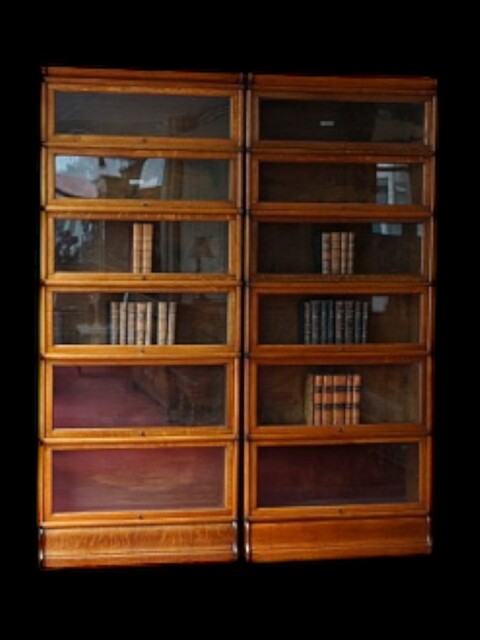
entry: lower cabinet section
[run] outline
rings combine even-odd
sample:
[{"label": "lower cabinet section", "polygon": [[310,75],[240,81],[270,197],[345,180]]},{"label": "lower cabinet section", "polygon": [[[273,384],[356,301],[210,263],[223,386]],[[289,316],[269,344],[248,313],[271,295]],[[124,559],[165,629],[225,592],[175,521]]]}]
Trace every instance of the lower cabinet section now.
[{"label": "lower cabinet section", "polygon": [[167,525],[102,526],[43,529],[40,542],[40,554],[42,567],[51,568],[151,565],[166,563],[182,563],[227,562],[236,560],[238,556],[236,521],[226,523]]},{"label": "lower cabinet section", "polygon": [[298,560],[315,560],[339,558],[355,558],[379,556],[393,556],[427,554],[431,551],[430,530],[429,518],[423,517],[402,518],[385,518],[345,519],[318,521],[257,522],[245,524],[245,542],[247,559],[256,562],[272,562]]}]

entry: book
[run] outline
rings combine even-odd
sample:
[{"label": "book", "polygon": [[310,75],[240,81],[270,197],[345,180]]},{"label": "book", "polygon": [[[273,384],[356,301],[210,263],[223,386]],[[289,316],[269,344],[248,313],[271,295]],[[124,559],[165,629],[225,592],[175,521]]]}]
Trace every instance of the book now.
[{"label": "book", "polygon": [[345,417],[344,424],[348,425],[352,423],[352,415],[353,393],[353,378],[352,374],[347,374],[346,376],[345,411]]},{"label": "book", "polygon": [[341,243],[340,232],[331,232],[331,269],[330,273],[335,275],[340,274],[341,264]]},{"label": "book", "polygon": [[362,378],[360,374],[352,374],[352,402],[351,419],[351,423],[356,425],[360,424],[360,412],[361,396]]},{"label": "book", "polygon": [[136,308],[135,310],[136,303],[132,302],[127,302],[127,344],[131,345],[135,344],[136,324],[135,326],[135,315]]},{"label": "book", "polygon": [[346,344],[350,344],[354,342],[354,300],[345,300],[345,323],[344,341]]},{"label": "book", "polygon": [[340,274],[347,274],[348,250],[348,232],[341,232],[340,235]]},{"label": "book", "polygon": [[136,302],[136,318],[135,343],[138,345],[145,345],[145,336],[146,314],[146,302]]},{"label": "book", "polygon": [[172,302],[172,301],[168,303],[167,335],[166,344],[170,345],[175,344],[176,326],[177,302]]},{"label": "book", "polygon": [[333,398],[334,386],[333,375],[327,374],[323,376],[322,418],[323,425],[329,425],[333,423],[333,404],[334,400]]},{"label": "book", "polygon": [[119,344],[119,325],[120,311],[119,302],[112,301],[110,304],[110,344]]},{"label": "book", "polygon": [[321,238],[321,273],[327,275],[331,273],[331,264],[332,260],[331,245],[331,233],[322,233]]},{"label": "book", "polygon": [[311,313],[311,344],[320,344],[320,328],[321,316],[320,318],[321,308],[320,310],[321,300],[312,300],[310,305]]},{"label": "book", "polygon": [[333,376],[333,424],[338,425],[345,425],[345,420],[346,395],[347,387],[347,376],[342,374]]},{"label": "book", "polygon": [[327,329],[326,344],[335,344],[335,313],[334,300],[329,299],[325,301],[326,306],[327,322]]},{"label": "book", "polygon": [[152,345],[152,335],[153,313],[153,302],[149,301],[146,304],[145,332],[145,338],[144,345]]},{"label": "book", "polygon": [[167,329],[168,307],[168,302],[164,301],[159,301],[157,307],[157,344],[162,345],[167,344]]},{"label": "book", "polygon": [[132,259],[132,273],[140,273],[142,270],[142,263],[143,241],[143,223],[133,223],[133,236]]},{"label": "book", "polygon": [[346,274],[354,274],[354,261],[355,239],[355,232],[348,232],[347,253],[347,269]]},{"label": "book", "polygon": [[150,273],[152,270],[153,242],[153,224],[149,223],[144,223],[143,226],[142,249],[141,260],[141,269],[142,273]]},{"label": "book", "polygon": [[345,324],[345,301],[336,299],[335,304],[335,337],[334,344],[341,344],[344,342]]},{"label": "book", "polygon": [[368,323],[369,305],[368,301],[363,301],[362,304],[361,332],[361,336],[360,343],[366,343],[368,338]]},{"label": "book", "polygon": [[322,425],[323,423],[323,375],[317,374],[313,376],[313,425]]},{"label": "book", "polygon": [[314,374],[308,373],[305,380],[304,404],[304,408],[305,424],[310,426],[314,424],[314,398],[313,400],[314,392]]},{"label": "book", "polygon": [[311,305],[311,301],[304,301],[303,304],[303,340],[304,344],[312,344],[312,320]]},{"label": "book", "polygon": [[120,302],[119,305],[119,344],[127,344],[127,302]]},{"label": "book", "polygon": [[362,333],[362,301],[358,300],[354,300],[354,336],[353,343],[357,344],[361,343]]}]

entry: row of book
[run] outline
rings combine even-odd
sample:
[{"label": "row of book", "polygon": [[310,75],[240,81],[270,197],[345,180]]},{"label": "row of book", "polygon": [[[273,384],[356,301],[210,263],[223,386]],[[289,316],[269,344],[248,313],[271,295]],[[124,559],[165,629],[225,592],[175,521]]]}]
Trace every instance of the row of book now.
[{"label": "row of book", "polygon": [[132,263],[132,273],[152,273],[153,242],[153,224],[149,223],[133,223],[133,230]]},{"label": "row of book", "polygon": [[321,269],[322,274],[352,274],[354,270],[355,232],[323,232],[321,235],[321,246],[322,250]]},{"label": "row of book", "polygon": [[150,302],[110,302],[110,344],[141,345],[149,345],[153,344],[166,345],[174,344],[177,314],[177,302],[171,302],[161,301],[155,304]]},{"label": "row of book", "polygon": [[305,398],[305,417],[307,425],[351,425],[360,424],[360,413],[362,378],[360,374],[308,374],[306,381]]},{"label": "row of book", "polygon": [[369,301],[336,299],[315,299],[304,301],[301,308],[303,315],[300,325],[303,330],[303,344],[358,344],[367,342],[369,307]]}]

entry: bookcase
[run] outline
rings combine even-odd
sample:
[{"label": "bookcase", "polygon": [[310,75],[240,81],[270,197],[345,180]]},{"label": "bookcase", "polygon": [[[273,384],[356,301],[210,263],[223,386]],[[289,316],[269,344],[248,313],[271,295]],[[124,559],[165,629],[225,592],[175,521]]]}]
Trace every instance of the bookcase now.
[{"label": "bookcase", "polygon": [[45,70],[42,99],[42,135],[39,483],[40,563],[47,568],[143,565],[186,562],[230,562],[242,557],[254,562],[429,553],[430,545],[435,236],[434,219],[435,81],[425,78],[346,78],[249,74],[51,68]]},{"label": "bookcase", "polygon": [[430,548],[433,310],[434,254],[434,219],[435,83],[426,78],[331,78],[255,75],[250,77],[248,89],[246,240],[245,247],[245,435],[244,525],[246,558],[253,561],[278,561],[428,553]]}]

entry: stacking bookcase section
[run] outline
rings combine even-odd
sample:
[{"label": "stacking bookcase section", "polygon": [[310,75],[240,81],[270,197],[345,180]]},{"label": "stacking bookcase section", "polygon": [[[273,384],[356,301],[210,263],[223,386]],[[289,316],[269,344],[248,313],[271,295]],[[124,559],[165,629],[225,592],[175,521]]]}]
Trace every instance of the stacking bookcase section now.
[{"label": "stacking bookcase section", "polygon": [[258,75],[250,77],[247,170],[249,181],[247,215],[245,345],[248,356],[245,371],[245,554],[252,561],[267,561],[428,553],[430,549],[429,517],[431,494],[432,364],[434,248],[434,217],[435,82],[425,78],[325,78]]},{"label": "stacking bookcase section", "polygon": [[240,153],[243,146],[243,88],[238,74],[112,72],[76,69],[48,69],[44,84],[42,230],[42,379],[40,431],[41,440],[39,517],[41,529],[40,556],[44,567],[131,565],[185,562],[233,561],[237,556],[239,400],[242,182]]}]

